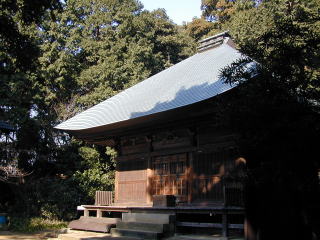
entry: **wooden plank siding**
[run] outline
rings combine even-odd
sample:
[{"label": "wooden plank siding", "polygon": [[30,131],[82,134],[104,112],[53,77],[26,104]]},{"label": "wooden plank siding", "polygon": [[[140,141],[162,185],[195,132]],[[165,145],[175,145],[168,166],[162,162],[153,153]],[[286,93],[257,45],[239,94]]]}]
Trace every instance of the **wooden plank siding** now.
[{"label": "wooden plank siding", "polygon": [[134,171],[127,171],[119,172],[118,177],[118,194],[117,203],[126,202],[132,203],[137,202],[141,203],[146,202],[147,192],[147,170],[136,170]]},{"label": "wooden plank siding", "polygon": [[[202,125],[202,126],[192,131],[188,128],[174,128],[142,135],[123,137],[121,140],[120,150],[121,154],[117,160],[115,203],[140,204],[152,204],[152,195],[176,195],[178,204],[218,204],[222,205],[228,202],[236,205],[240,202],[235,201],[236,197],[234,195],[240,194],[243,189],[242,185],[238,183],[226,182],[227,177],[232,175],[232,171],[235,167],[235,160],[238,156],[238,149],[236,145],[235,135],[226,132],[218,131],[211,127]],[[227,201],[226,198],[232,199]]]},{"label": "wooden plank siding", "polygon": [[118,203],[147,203],[147,161],[144,159],[136,159],[134,160],[130,160],[118,162],[118,166],[116,174],[116,185],[117,183],[115,202]]}]

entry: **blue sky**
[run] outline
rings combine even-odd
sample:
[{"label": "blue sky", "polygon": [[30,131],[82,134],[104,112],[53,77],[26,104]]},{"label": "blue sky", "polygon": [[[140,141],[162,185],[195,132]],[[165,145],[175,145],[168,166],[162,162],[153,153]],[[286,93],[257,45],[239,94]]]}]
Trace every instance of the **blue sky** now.
[{"label": "blue sky", "polygon": [[200,7],[201,3],[201,0],[140,0],[143,4],[145,8],[145,9],[150,10],[150,11],[158,8],[162,8],[166,9],[166,11],[169,17],[177,24],[182,24],[183,21],[190,22],[191,22],[193,17],[200,17],[201,13]]}]

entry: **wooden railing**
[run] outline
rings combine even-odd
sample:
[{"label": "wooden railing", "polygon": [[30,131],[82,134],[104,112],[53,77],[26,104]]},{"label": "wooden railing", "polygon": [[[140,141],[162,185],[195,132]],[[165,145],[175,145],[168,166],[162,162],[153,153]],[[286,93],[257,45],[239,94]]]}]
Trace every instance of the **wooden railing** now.
[{"label": "wooden railing", "polygon": [[113,202],[113,192],[111,191],[96,191],[95,196],[95,205],[102,206],[108,206],[112,204]]}]

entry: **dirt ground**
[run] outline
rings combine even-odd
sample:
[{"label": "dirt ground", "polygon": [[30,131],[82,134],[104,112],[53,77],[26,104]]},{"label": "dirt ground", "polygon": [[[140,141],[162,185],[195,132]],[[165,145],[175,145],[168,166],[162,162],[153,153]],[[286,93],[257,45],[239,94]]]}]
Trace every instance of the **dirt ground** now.
[{"label": "dirt ground", "polygon": [[[30,234],[17,233],[13,233],[8,231],[0,231],[0,240],[48,240],[52,239],[52,240],[56,239],[57,235],[61,233],[53,232],[46,232]],[[69,230],[66,234],[66,236],[71,236],[76,238],[74,239],[83,239],[86,237],[89,239],[104,239],[129,240],[133,238],[121,237],[117,238],[113,238],[108,234],[98,233],[79,231]],[[225,238],[221,237],[212,237],[196,236],[188,235],[190,236],[182,235],[180,236],[176,236],[168,238],[167,240],[195,240],[193,239],[202,240],[225,240]],[[245,240],[242,238],[231,238],[229,239],[240,240]]]},{"label": "dirt ground", "polygon": [[[58,235],[62,233],[62,232],[61,231],[57,232],[45,232],[30,234],[19,233],[15,233],[7,231],[0,231],[0,240],[50,240],[57,239]],[[116,239],[111,237],[110,234],[99,233],[93,232],[89,232],[72,230],[68,230],[67,233],[63,233],[66,237],[71,237],[75,239],[86,239],[84,238],[93,239]],[[121,237],[119,238],[115,238],[118,240],[129,240],[133,238],[130,238]]]},{"label": "dirt ground", "polygon": [[54,238],[57,237],[57,233],[53,232],[45,232],[29,234],[19,233],[15,233],[7,231],[0,231],[0,240],[38,240],[42,240],[50,238]]}]

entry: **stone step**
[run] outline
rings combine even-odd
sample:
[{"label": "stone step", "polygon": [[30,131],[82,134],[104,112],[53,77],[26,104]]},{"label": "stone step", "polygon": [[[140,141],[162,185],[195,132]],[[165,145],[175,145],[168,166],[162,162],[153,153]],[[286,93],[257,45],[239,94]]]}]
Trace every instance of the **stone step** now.
[{"label": "stone step", "polygon": [[132,222],[118,222],[116,226],[118,228],[122,229],[141,230],[156,232],[162,233],[164,232],[168,232],[169,230],[169,224],[160,224],[150,223]]},{"label": "stone step", "polygon": [[111,230],[111,236],[114,237],[132,237],[140,239],[145,239],[156,240],[161,239],[162,235],[162,233],[158,232],[141,230],[123,229],[118,228],[114,228],[112,229]]},{"label": "stone step", "polygon": [[164,224],[168,224],[174,222],[174,215],[170,214],[156,213],[123,213],[122,216],[122,221],[125,222],[136,222],[145,223]]},{"label": "stone step", "polygon": [[121,219],[119,218],[102,217],[91,217],[81,216],[79,220],[91,222],[95,222],[102,223],[100,222],[107,223],[118,223],[116,222],[121,221]]},{"label": "stone step", "polygon": [[90,217],[86,217],[82,216],[79,220],[75,220],[69,223],[68,227],[72,229],[83,230],[91,231],[104,232],[110,232],[110,228],[113,227],[115,227],[118,221],[120,221],[120,219],[116,218],[104,218]]}]

